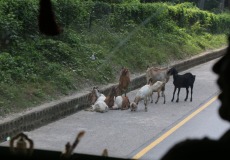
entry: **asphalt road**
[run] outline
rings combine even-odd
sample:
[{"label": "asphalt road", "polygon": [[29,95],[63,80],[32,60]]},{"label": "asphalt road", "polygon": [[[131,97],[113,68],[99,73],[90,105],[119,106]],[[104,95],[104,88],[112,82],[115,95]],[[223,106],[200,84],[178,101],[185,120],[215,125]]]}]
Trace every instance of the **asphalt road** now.
[{"label": "asphalt road", "polygon": [[[172,76],[166,86],[166,104],[163,104],[163,98],[160,98],[158,104],[153,103],[148,105],[148,112],[144,112],[144,106],[143,102],[140,103],[136,112],[132,112],[129,110],[111,110],[107,113],[103,113],[84,111],[77,112],[77,113],[45,126],[26,133],[34,142],[34,148],[41,149],[63,151],[67,142],[71,143],[75,140],[76,136],[80,131],[84,130],[85,134],[74,152],[97,155],[101,155],[102,151],[107,147],[109,156],[112,156],[126,158],[132,158],[133,153],[138,151],[148,143],[152,139],[167,130],[171,126],[201,106],[214,96],[218,94],[219,90],[216,84],[216,75],[211,71],[212,66],[216,60],[214,60],[203,64],[202,64],[180,73],[191,72],[196,75],[196,80],[194,85],[193,98],[193,102],[188,101],[184,103],[185,93],[186,93],[185,88],[181,90],[179,103],[171,102],[171,100],[173,91]],[[137,90],[136,89],[127,94],[132,102],[137,91]],[[0,145],[8,145],[8,142],[5,142]],[[154,100],[156,100],[156,93],[154,96]]]},{"label": "asphalt road", "polygon": [[151,141],[147,142],[145,147],[141,147],[130,155],[129,157],[134,157],[135,159],[148,160],[159,160],[172,146],[181,141],[188,139],[202,139],[205,137],[211,139],[219,139],[229,128],[229,122],[223,120],[219,117],[218,110],[220,103],[216,96],[215,97],[187,116],[171,126],[170,126],[168,130],[163,133],[159,133],[159,137],[154,137]]}]

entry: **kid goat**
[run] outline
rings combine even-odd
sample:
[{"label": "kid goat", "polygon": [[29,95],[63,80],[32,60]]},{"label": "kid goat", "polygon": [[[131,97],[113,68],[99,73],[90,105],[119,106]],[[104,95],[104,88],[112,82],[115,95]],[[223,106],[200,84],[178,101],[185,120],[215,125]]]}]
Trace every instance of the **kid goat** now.
[{"label": "kid goat", "polygon": [[[167,67],[163,68],[153,67],[148,67],[146,71],[146,79],[148,83],[149,81],[149,80],[151,77],[153,81],[153,85],[156,81],[165,81],[166,79],[166,84],[169,80],[171,74],[170,71],[171,70]],[[164,96],[165,86],[163,86],[162,89],[162,96]]]},{"label": "kid goat", "polygon": [[[110,91],[108,95],[106,96],[103,94],[98,90],[98,87],[94,87],[92,91],[89,96],[91,104],[91,105],[90,109],[85,110],[87,111],[92,111],[103,112],[107,112],[109,108],[110,109],[114,109],[114,102],[116,99],[115,100],[116,94],[116,90],[114,86],[113,86]],[[128,97],[124,96],[122,96],[122,101],[121,101],[124,108],[129,106],[129,104]],[[119,109],[117,108],[119,107],[115,108],[115,109]]]},{"label": "kid goat", "polygon": [[105,98],[104,94],[100,93],[97,87],[93,87],[93,89],[89,96],[91,100],[91,106],[88,110],[87,108],[86,111],[94,111],[103,113],[108,111],[108,109],[109,109],[107,104],[105,102],[106,96]]},{"label": "kid goat", "polygon": [[150,98],[152,103],[153,100],[152,97],[153,92],[158,92],[158,97],[156,102],[155,103],[159,102],[158,101],[160,92],[162,88],[165,84],[165,82],[159,81],[158,81],[153,84],[152,82],[152,78],[150,78],[149,81],[149,83],[140,88],[140,89],[137,93],[135,97],[134,102],[133,101],[130,105],[131,111],[136,111],[138,104],[141,100],[144,100],[145,110],[146,112],[147,110],[147,102]]},{"label": "kid goat", "polygon": [[186,88],[186,99],[185,97],[184,101],[187,101],[188,96],[189,92],[189,86],[191,89],[191,94],[190,101],[192,101],[193,87],[195,81],[195,77],[197,77],[189,72],[189,73],[182,74],[184,75],[179,75],[176,69],[175,68],[171,68],[170,71],[173,76],[173,80],[174,88],[173,96],[171,101],[173,102],[174,98],[174,94],[175,94],[177,87],[178,89],[177,98],[176,102],[179,102],[179,97],[180,89],[182,88]]}]

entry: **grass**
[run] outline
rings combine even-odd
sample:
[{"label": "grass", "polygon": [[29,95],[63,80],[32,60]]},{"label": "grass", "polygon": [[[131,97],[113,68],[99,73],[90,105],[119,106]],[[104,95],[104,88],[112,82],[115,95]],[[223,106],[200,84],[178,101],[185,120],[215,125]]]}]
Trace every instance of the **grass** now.
[{"label": "grass", "polygon": [[[55,41],[49,38],[26,41],[22,44],[11,49],[11,52],[16,51],[14,57],[8,58],[9,56],[2,57],[7,63],[12,62],[7,68],[3,75],[5,75],[0,84],[0,117],[5,117],[10,114],[20,112],[32,108],[36,106],[74,93],[83,91],[86,88],[90,88],[96,85],[98,86],[118,82],[118,74],[121,67],[125,66],[129,68],[132,74],[141,72],[144,73],[148,65],[153,66],[167,66],[172,61],[180,59],[184,59],[200,53],[204,51],[224,47],[227,43],[227,39],[225,34],[217,34],[203,33],[199,34],[191,32],[187,30],[176,27],[169,32],[163,29],[155,28],[140,27],[133,25],[131,30],[124,30],[118,31],[111,28],[103,28],[103,26],[94,26],[91,31],[85,30],[77,32],[71,30],[67,30],[62,37],[58,37],[61,41]],[[93,53],[97,56],[95,62],[89,58]],[[63,39],[68,39],[68,43],[64,43]],[[16,57],[20,58],[20,61],[17,61]],[[15,79],[12,75],[17,75]]]}]

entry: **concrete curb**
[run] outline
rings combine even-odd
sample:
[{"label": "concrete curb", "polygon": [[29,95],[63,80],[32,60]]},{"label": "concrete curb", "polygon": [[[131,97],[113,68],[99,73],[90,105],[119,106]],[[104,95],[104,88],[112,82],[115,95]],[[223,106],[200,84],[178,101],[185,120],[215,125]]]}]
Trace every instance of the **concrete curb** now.
[{"label": "concrete curb", "polygon": [[[13,136],[21,132],[30,131],[67,116],[76,113],[76,112],[89,107],[88,99],[89,93],[80,95],[67,97],[61,100],[42,105],[14,117],[7,118],[0,122],[0,142],[6,141],[7,136]],[[176,67],[179,72],[200,64],[204,63],[222,56],[222,55],[226,53],[226,48],[222,48],[212,51],[203,53],[199,55],[172,65],[169,67]],[[129,91],[139,88],[145,84],[146,84],[145,74],[143,74],[131,80],[131,83],[129,87]],[[102,91],[105,94],[107,94],[113,85],[103,88]]]}]

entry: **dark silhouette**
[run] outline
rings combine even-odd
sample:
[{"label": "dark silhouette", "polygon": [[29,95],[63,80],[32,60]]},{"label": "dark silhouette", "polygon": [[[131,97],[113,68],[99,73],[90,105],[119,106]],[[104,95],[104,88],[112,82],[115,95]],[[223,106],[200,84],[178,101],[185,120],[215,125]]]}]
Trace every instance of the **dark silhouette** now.
[{"label": "dark silhouette", "polygon": [[173,96],[171,101],[173,102],[175,93],[178,88],[177,98],[176,102],[179,102],[179,96],[181,87],[182,88],[186,88],[186,99],[185,97],[184,101],[187,101],[188,96],[189,92],[189,86],[191,90],[191,94],[190,101],[192,101],[193,87],[195,80],[195,78],[196,76],[190,73],[186,73],[181,75],[179,75],[177,70],[175,68],[171,68],[169,72],[173,75],[173,79],[174,89]]},{"label": "dark silhouette", "polygon": [[[180,142],[171,148],[161,159],[162,160],[205,160],[216,159],[214,160],[230,159],[230,128],[226,133],[217,140],[213,140],[208,138],[187,140]],[[229,35],[228,42],[229,40],[229,45],[226,53],[219,61],[215,63],[213,67],[213,71],[219,76],[217,83],[221,91],[222,91],[218,98],[221,102],[221,105],[219,109],[219,114],[222,119],[230,122],[230,66],[230,37]]]},{"label": "dark silhouette", "polygon": [[39,10],[38,23],[40,32],[46,35],[50,36],[54,36],[59,34],[63,31],[57,24],[55,20],[55,15],[52,9],[52,5],[51,0],[40,0],[39,6]]}]

